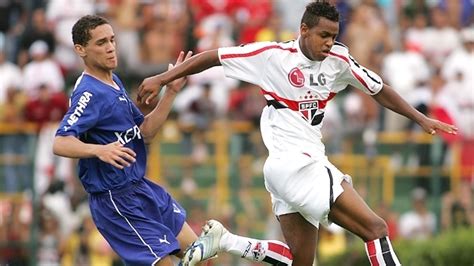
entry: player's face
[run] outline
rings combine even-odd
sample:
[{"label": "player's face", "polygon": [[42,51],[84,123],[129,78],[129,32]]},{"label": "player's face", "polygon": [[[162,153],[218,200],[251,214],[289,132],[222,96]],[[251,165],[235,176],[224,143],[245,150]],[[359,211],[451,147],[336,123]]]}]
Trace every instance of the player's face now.
[{"label": "player's face", "polygon": [[80,56],[82,56],[86,64],[92,67],[101,69],[109,71],[115,69],[117,66],[117,60],[116,49],[115,36],[112,27],[108,24],[104,24],[97,27],[90,31],[91,37],[86,46],[82,47],[84,54]]},{"label": "player's face", "polygon": [[328,56],[331,49],[339,32],[339,23],[330,20],[325,18],[321,17],[318,24],[311,28],[309,28],[304,22],[300,27],[301,43],[300,43],[302,51],[309,59],[317,61],[322,61]]}]

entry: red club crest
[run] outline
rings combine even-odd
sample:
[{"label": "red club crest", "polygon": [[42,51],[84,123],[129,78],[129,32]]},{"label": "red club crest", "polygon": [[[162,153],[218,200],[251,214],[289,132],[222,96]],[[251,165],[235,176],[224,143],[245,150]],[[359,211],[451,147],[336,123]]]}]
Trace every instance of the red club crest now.
[{"label": "red club crest", "polygon": [[291,85],[292,85],[295,87],[299,88],[303,87],[305,80],[304,76],[300,69],[296,67],[290,71],[288,75],[288,79]]}]

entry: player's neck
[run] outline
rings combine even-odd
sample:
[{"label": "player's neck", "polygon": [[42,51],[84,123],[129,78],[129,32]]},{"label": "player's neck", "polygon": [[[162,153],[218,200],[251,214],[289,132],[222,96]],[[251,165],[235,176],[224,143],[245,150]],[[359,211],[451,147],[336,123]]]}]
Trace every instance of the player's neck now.
[{"label": "player's neck", "polygon": [[113,78],[112,71],[105,71],[97,69],[86,67],[83,72],[91,76],[92,76],[101,81],[108,84],[114,84]]}]

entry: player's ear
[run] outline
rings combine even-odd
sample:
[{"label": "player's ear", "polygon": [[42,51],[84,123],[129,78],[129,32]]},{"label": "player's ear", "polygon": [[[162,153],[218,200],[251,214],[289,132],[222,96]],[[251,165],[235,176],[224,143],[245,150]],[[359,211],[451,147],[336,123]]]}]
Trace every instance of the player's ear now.
[{"label": "player's ear", "polygon": [[79,44],[75,44],[74,47],[76,53],[81,57],[85,57],[86,54],[84,46],[83,46]]},{"label": "player's ear", "polygon": [[301,23],[300,26],[300,35],[306,35],[309,30],[309,28],[306,23]]}]

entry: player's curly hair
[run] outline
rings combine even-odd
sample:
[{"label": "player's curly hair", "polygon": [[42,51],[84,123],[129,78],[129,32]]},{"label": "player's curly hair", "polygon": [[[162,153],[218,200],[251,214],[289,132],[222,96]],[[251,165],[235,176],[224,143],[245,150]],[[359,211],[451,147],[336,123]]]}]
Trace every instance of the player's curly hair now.
[{"label": "player's curly hair", "polygon": [[101,25],[110,23],[106,19],[99,16],[93,15],[87,15],[80,18],[74,25],[72,29],[72,33],[73,45],[78,44],[83,46],[87,45],[88,41],[92,38],[90,32],[92,30]]},{"label": "player's curly hair", "polygon": [[308,4],[304,13],[301,20],[301,24],[305,23],[310,29],[318,24],[321,17],[323,17],[327,19],[335,22],[339,22],[339,13],[335,6],[334,6],[325,0],[318,0]]}]

